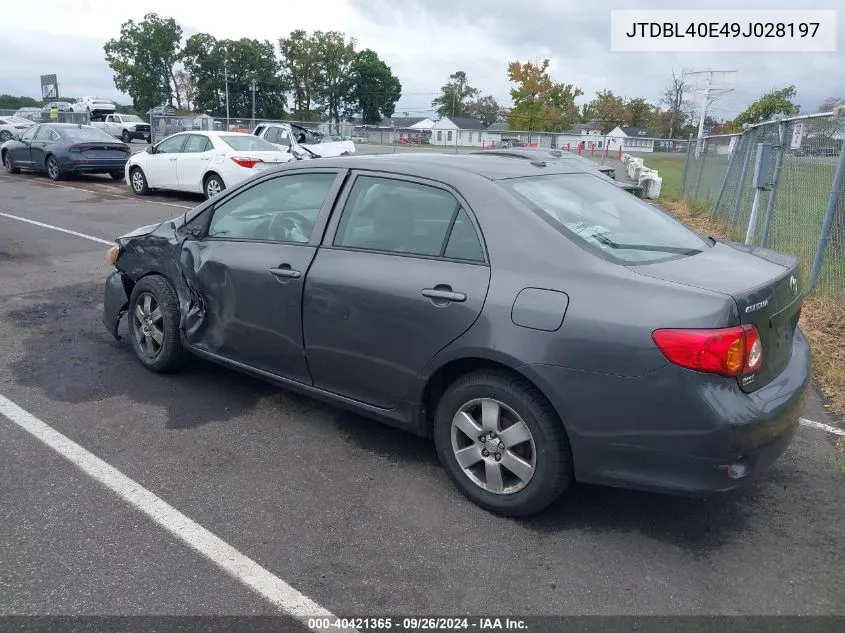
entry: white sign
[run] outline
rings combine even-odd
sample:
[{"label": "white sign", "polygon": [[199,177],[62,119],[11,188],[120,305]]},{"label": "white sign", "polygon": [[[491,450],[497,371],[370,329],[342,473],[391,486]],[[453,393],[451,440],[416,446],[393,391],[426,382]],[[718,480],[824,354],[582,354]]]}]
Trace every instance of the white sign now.
[{"label": "white sign", "polygon": [[800,148],[801,144],[804,134],[804,120],[794,121],[790,149],[796,149]]}]

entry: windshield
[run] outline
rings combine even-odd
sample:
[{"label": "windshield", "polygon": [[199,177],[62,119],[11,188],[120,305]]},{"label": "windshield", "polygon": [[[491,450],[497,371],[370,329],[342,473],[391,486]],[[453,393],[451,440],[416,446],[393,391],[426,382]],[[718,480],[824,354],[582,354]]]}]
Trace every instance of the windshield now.
[{"label": "windshield", "polygon": [[520,200],[547,219],[555,226],[584,244],[626,264],[647,263],[672,257],[695,254],[709,247],[708,243],[699,235],[655,208],[616,186],[590,174],[580,173],[519,178],[499,181]]},{"label": "windshield", "polygon": [[267,141],[254,135],[245,135],[222,135],[218,137],[235,150],[242,151],[267,151],[280,152],[279,148]]},{"label": "windshield", "polygon": [[98,128],[83,126],[79,127],[60,128],[61,135],[75,142],[86,141],[100,141],[115,142],[115,138],[103,130]]}]

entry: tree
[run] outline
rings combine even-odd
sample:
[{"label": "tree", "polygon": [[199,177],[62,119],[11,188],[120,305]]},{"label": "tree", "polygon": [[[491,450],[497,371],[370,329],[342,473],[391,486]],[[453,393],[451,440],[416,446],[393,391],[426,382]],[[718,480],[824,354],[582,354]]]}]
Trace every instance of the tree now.
[{"label": "tree", "polygon": [[469,109],[470,105],[469,101],[480,94],[480,90],[470,87],[466,72],[459,70],[449,76],[450,81],[441,87],[441,94],[432,101],[431,105],[440,117],[466,117],[471,116]]},{"label": "tree", "polygon": [[247,38],[236,40],[218,40],[209,34],[201,33],[191,36],[186,42],[182,57],[185,68],[191,82],[195,107],[199,110],[220,115],[226,111],[226,84],[228,78],[229,113],[232,118],[250,118],[252,114],[252,81],[256,82],[255,110],[257,118],[283,118],[286,103],[285,88],[273,43]]},{"label": "tree", "polygon": [[357,54],[351,65],[350,79],[352,84],[349,94],[349,101],[346,114],[351,116],[354,110],[361,113],[364,124],[371,125],[379,123],[382,119],[391,117],[395,110],[395,106],[401,96],[401,84],[398,78],[392,74],[390,67],[383,62],[373,50],[365,49]]},{"label": "tree", "polygon": [[184,69],[176,70],[174,77],[175,79],[175,90],[178,102],[187,110],[192,110],[194,99],[194,91],[192,78]]},{"label": "tree", "polygon": [[518,60],[510,63],[508,69],[508,77],[510,82],[517,84],[510,92],[514,105],[509,116],[509,128],[515,130],[562,131],[569,128],[580,116],[574,100],[584,92],[571,84],[553,83],[547,71],[550,62],[546,58],[540,65],[529,62],[521,64]]},{"label": "tree", "polygon": [[467,105],[467,111],[469,116],[478,120],[487,128],[494,123],[508,120],[504,109],[497,102],[491,94],[479,98]]},{"label": "tree", "polygon": [[654,126],[655,120],[655,107],[642,98],[628,98],[625,104],[627,115],[626,119],[629,125],[633,127],[650,128]]},{"label": "tree", "polygon": [[818,112],[828,112],[833,111],[836,107],[841,106],[845,106],[845,98],[841,97],[829,97],[819,105]]},{"label": "tree", "polygon": [[318,80],[314,94],[316,102],[326,111],[330,122],[339,122],[341,113],[346,111],[349,104],[352,100],[351,94],[352,86],[350,81],[351,67],[356,58],[355,47],[356,40],[352,37],[347,43],[345,34],[337,31],[322,32],[317,30],[313,36],[315,47],[315,65],[317,72]]},{"label": "tree", "polygon": [[281,38],[278,42],[282,60],[281,65],[286,81],[293,94],[293,109],[292,116],[298,120],[309,121],[316,117],[319,113],[313,111],[312,107],[319,82],[319,71],[316,60],[317,52],[317,44],[315,38],[309,35],[305,30],[299,29],[291,32],[287,38]]},{"label": "tree", "polygon": [[36,107],[40,108],[43,104],[41,101],[25,96],[15,96],[7,94],[2,94],[0,97],[0,109],[9,110],[17,110],[24,107]]},{"label": "tree", "polygon": [[[119,38],[108,41],[104,46],[105,58],[114,73],[114,83],[118,89],[132,97],[134,106],[137,111],[146,113],[151,108],[166,103],[172,106],[175,92],[175,66],[179,59],[182,30],[173,18],[162,18],[154,13],[149,13],[138,23],[130,19],[122,24]],[[182,107],[177,94],[177,107]]]},{"label": "tree", "polygon": [[734,119],[734,124],[739,127],[746,123],[753,124],[769,120],[776,114],[782,114],[788,116],[793,116],[799,113],[800,107],[790,100],[795,97],[796,91],[794,84],[780,89],[773,90],[763,95]]},{"label": "tree", "polygon": [[675,138],[678,131],[683,125],[686,118],[684,108],[686,103],[684,98],[687,88],[683,73],[679,78],[673,69],[671,82],[664,93],[661,104],[666,106],[666,110],[664,116],[657,116],[661,125],[661,134],[667,138]]},{"label": "tree", "polygon": [[606,134],[616,127],[625,123],[628,116],[628,112],[625,101],[622,97],[614,95],[613,91],[605,89],[596,93],[596,97],[590,104],[590,111],[594,114],[594,118],[598,119],[602,125],[602,134]]}]

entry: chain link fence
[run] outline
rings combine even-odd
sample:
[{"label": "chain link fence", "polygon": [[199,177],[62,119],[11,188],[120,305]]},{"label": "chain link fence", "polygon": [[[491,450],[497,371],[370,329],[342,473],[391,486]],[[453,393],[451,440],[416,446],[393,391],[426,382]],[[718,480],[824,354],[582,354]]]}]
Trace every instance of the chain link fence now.
[{"label": "chain link fence", "polygon": [[[724,226],[732,239],[793,254],[801,259],[803,272],[810,288],[828,297],[845,309],[845,139],[845,108],[834,112],[787,118],[751,126],[740,134],[705,137],[691,141],[688,146],[680,194],[695,204],[708,207],[711,217]],[[755,165],[760,146],[773,151],[761,187],[754,187]]]},{"label": "chain link fence", "polygon": [[90,117],[87,112],[72,112],[65,110],[58,110],[56,113],[56,119],[51,119],[51,114],[49,109],[26,108],[22,108],[17,110],[5,109],[0,110],[0,117],[15,117],[28,120],[33,123],[64,123],[89,124]]}]

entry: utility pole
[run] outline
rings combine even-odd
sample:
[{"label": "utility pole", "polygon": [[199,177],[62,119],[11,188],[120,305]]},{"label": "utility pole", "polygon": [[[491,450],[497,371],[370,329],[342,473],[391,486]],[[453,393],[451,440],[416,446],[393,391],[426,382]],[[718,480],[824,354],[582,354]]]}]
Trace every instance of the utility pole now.
[{"label": "utility pole", "polygon": [[704,125],[708,107],[720,97],[733,91],[734,87],[728,87],[736,82],[737,70],[723,71],[705,70],[688,73],[684,73],[693,80],[687,85],[687,90],[696,96],[701,95],[702,99],[697,139],[696,155],[697,157],[702,149],[702,138],[704,134]]},{"label": "utility pole", "polygon": [[257,88],[256,81],[252,80],[250,89],[252,93],[252,127],[255,128],[255,97]]},{"label": "utility pole", "polygon": [[227,60],[224,56],[224,75],[225,91],[226,113],[226,131],[228,132],[230,128],[230,119],[229,100],[228,81]]}]

